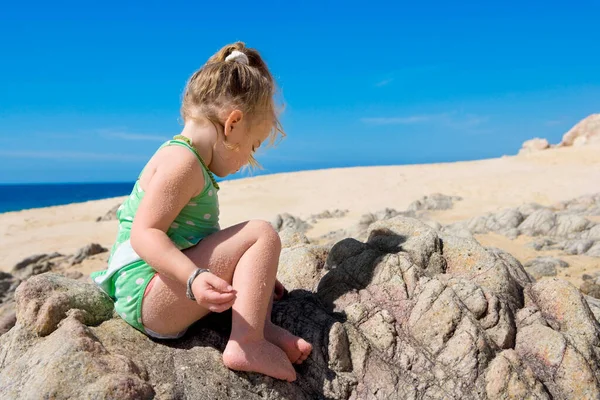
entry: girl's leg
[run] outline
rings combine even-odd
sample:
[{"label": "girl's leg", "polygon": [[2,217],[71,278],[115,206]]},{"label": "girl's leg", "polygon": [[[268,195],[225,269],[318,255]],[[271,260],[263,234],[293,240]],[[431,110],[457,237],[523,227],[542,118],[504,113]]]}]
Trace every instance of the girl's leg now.
[{"label": "girl's leg", "polygon": [[272,323],[271,318],[273,302],[273,295],[271,299],[265,322],[265,338],[270,342],[276,345],[286,352],[289,360],[293,363],[300,364],[308,358],[312,350],[312,345],[303,339],[292,334],[287,330]]},{"label": "girl's leg", "polygon": [[[231,282],[237,293],[237,298],[232,308],[232,329],[230,339],[223,355],[224,362],[230,369],[259,372],[277,378],[291,381],[295,379],[295,372],[284,352],[280,348],[264,339],[265,320],[274,286],[280,249],[280,242],[277,234],[268,223],[261,221],[250,221],[218,232],[206,238],[193,248],[184,252],[200,267],[206,268],[226,281]],[[163,335],[179,332],[207,314],[209,311],[186,298],[184,285],[160,275],[144,299],[142,310],[143,324],[153,331]]]}]

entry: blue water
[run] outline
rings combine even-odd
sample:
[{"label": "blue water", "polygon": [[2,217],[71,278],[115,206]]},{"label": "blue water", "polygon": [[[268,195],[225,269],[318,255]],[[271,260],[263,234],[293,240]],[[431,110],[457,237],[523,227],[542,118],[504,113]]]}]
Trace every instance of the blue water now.
[{"label": "blue water", "polygon": [[0,185],[0,213],[4,212],[66,204],[113,197],[123,196],[129,194],[133,186],[133,182],[129,183],[84,183],[62,184],[18,184]]}]

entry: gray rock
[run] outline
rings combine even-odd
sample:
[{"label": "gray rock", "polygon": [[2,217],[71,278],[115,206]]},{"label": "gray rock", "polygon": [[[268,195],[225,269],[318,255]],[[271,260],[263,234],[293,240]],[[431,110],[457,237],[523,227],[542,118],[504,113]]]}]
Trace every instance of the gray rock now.
[{"label": "gray rock", "polygon": [[120,209],[121,204],[117,204],[112,208],[104,215],[96,219],[96,222],[105,221],[116,220],[117,218],[117,214],[119,207]]},{"label": "gray rock", "polygon": [[440,193],[436,193],[424,197],[411,203],[407,209],[407,211],[413,211],[438,210],[444,210],[451,209],[453,206],[455,201],[459,201],[463,199],[458,196],[450,196],[444,195]]},{"label": "gray rock", "polygon": [[85,259],[91,256],[105,252],[109,250],[96,243],[91,243],[78,250],[76,254],[72,256],[71,261],[71,265],[75,265],[81,263]]},{"label": "gray rock", "polygon": [[588,256],[595,257],[600,257],[600,241],[596,241],[594,245],[593,245],[586,251],[586,255]]},{"label": "gray rock", "polygon": [[600,299],[600,284],[594,280],[590,279],[586,280],[584,280],[584,281],[580,286],[580,291],[586,295],[598,299]]},{"label": "gray rock", "polygon": [[554,209],[582,215],[600,215],[600,192],[595,194],[590,194],[581,196],[577,198],[559,203],[553,206]]},{"label": "gray rock", "polygon": [[527,272],[531,274],[535,279],[539,279],[543,277],[550,276],[557,276],[557,268],[566,268],[570,265],[562,260],[551,257],[538,257],[524,264],[524,266]]},{"label": "gray rock", "polygon": [[350,211],[348,210],[344,210],[336,209],[332,211],[326,210],[320,213],[311,215],[308,220],[328,219],[337,218],[342,218]]},{"label": "gray rock", "polygon": [[279,232],[279,234],[283,248],[289,248],[294,247],[298,245],[309,244],[310,242],[304,234],[292,228],[285,228]]},{"label": "gray rock", "polygon": [[[527,245],[537,250],[562,250],[568,254],[584,254],[590,256],[600,256],[600,224],[587,219],[577,211],[571,211],[568,205],[562,205],[558,211],[532,203],[516,208],[503,210],[496,213],[490,213],[464,221],[457,222],[443,227],[442,231],[456,236],[467,237],[474,234],[484,234],[490,232],[496,232],[515,240],[520,234],[540,238]],[[595,201],[600,195],[589,197]],[[570,208],[579,210],[575,205]],[[588,199],[586,204],[592,201]]]},{"label": "gray rock", "polygon": [[304,364],[296,367],[298,380],[290,385],[258,374],[229,371],[220,360],[229,332],[230,313],[213,314],[193,325],[182,339],[167,342],[152,340],[127,325],[112,312],[112,302],[93,285],[49,273],[32,277],[17,289],[17,324],[0,338],[0,391],[5,398],[234,399],[510,399],[596,398],[600,397],[599,326],[600,305],[593,299],[583,297],[575,287],[558,279],[547,279],[534,284],[520,263],[512,255],[495,248],[484,248],[474,240],[441,234],[418,220],[398,216],[387,221],[379,221],[369,227],[368,242],[348,238],[334,245],[331,250],[297,241],[285,248],[280,273],[291,284],[288,296],[273,305],[272,321],[311,342],[315,350]]},{"label": "gray rock", "polygon": [[291,215],[287,213],[278,214],[270,223],[277,232],[281,231],[287,228],[295,230],[301,232],[305,232],[312,227],[312,226],[305,221],[295,216]]},{"label": "gray rock", "polygon": [[554,248],[552,247],[558,243],[554,240],[549,238],[539,238],[541,239],[536,239],[536,240],[527,244],[527,247],[529,247],[533,248],[538,251],[543,250],[550,250]]},{"label": "gray rock", "polygon": [[31,276],[50,271],[59,264],[64,261],[64,255],[55,252],[50,254],[39,254],[28,257],[18,263],[13,267],[12,274],[17,278],[23,280],[28,278]]}]

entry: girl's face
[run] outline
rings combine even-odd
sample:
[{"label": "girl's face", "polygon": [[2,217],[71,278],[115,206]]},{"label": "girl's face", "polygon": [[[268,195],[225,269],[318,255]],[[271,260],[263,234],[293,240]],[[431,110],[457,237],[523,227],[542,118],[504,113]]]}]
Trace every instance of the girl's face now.
[{"label": "girl's face", "polygon": [[238,171],[249,162],[253,154],[269,136],[273,122],[267,118],[263,119],[256,118],[249,123],[249,119],[245,117],[239,110],[235,110],[230,114],[229,118],[225,121],[224,130],[225,135],[220,135],[214,148],[212,160],[210,168],[215,175],[222,177],[232,174]]}]

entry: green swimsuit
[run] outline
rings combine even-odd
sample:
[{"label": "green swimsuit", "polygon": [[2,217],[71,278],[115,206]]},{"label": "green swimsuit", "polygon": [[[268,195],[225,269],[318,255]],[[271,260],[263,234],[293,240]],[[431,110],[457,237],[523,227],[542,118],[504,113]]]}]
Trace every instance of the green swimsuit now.
[{"label": "green swimsuit", "polygon": [[[152,335],[153,331],[147,332],[142,323],[142,301],[146,287],[157,272],[135,253],[130,243],[131,226],[144,193],[137,179],[131,194],[118,209],[117,216],[119,223],[119,228],[116,240],[111,250],[107,270],[93,272],[91,276],[95,283],[114,300],[116,312],[128,323],[142,332]],[[219,213],[217,192],[219,188],[214,178],[188,139],[178,135],[161,146],[159,150],[166,146],[177,145],[187,148],[195,154],[201,164],[205,180],[205,186],[201,193],[190,200],[173,222],[167,232],[168,236],[178,249],[183,250],[196,245],[205,237],[219,230]]]}]

